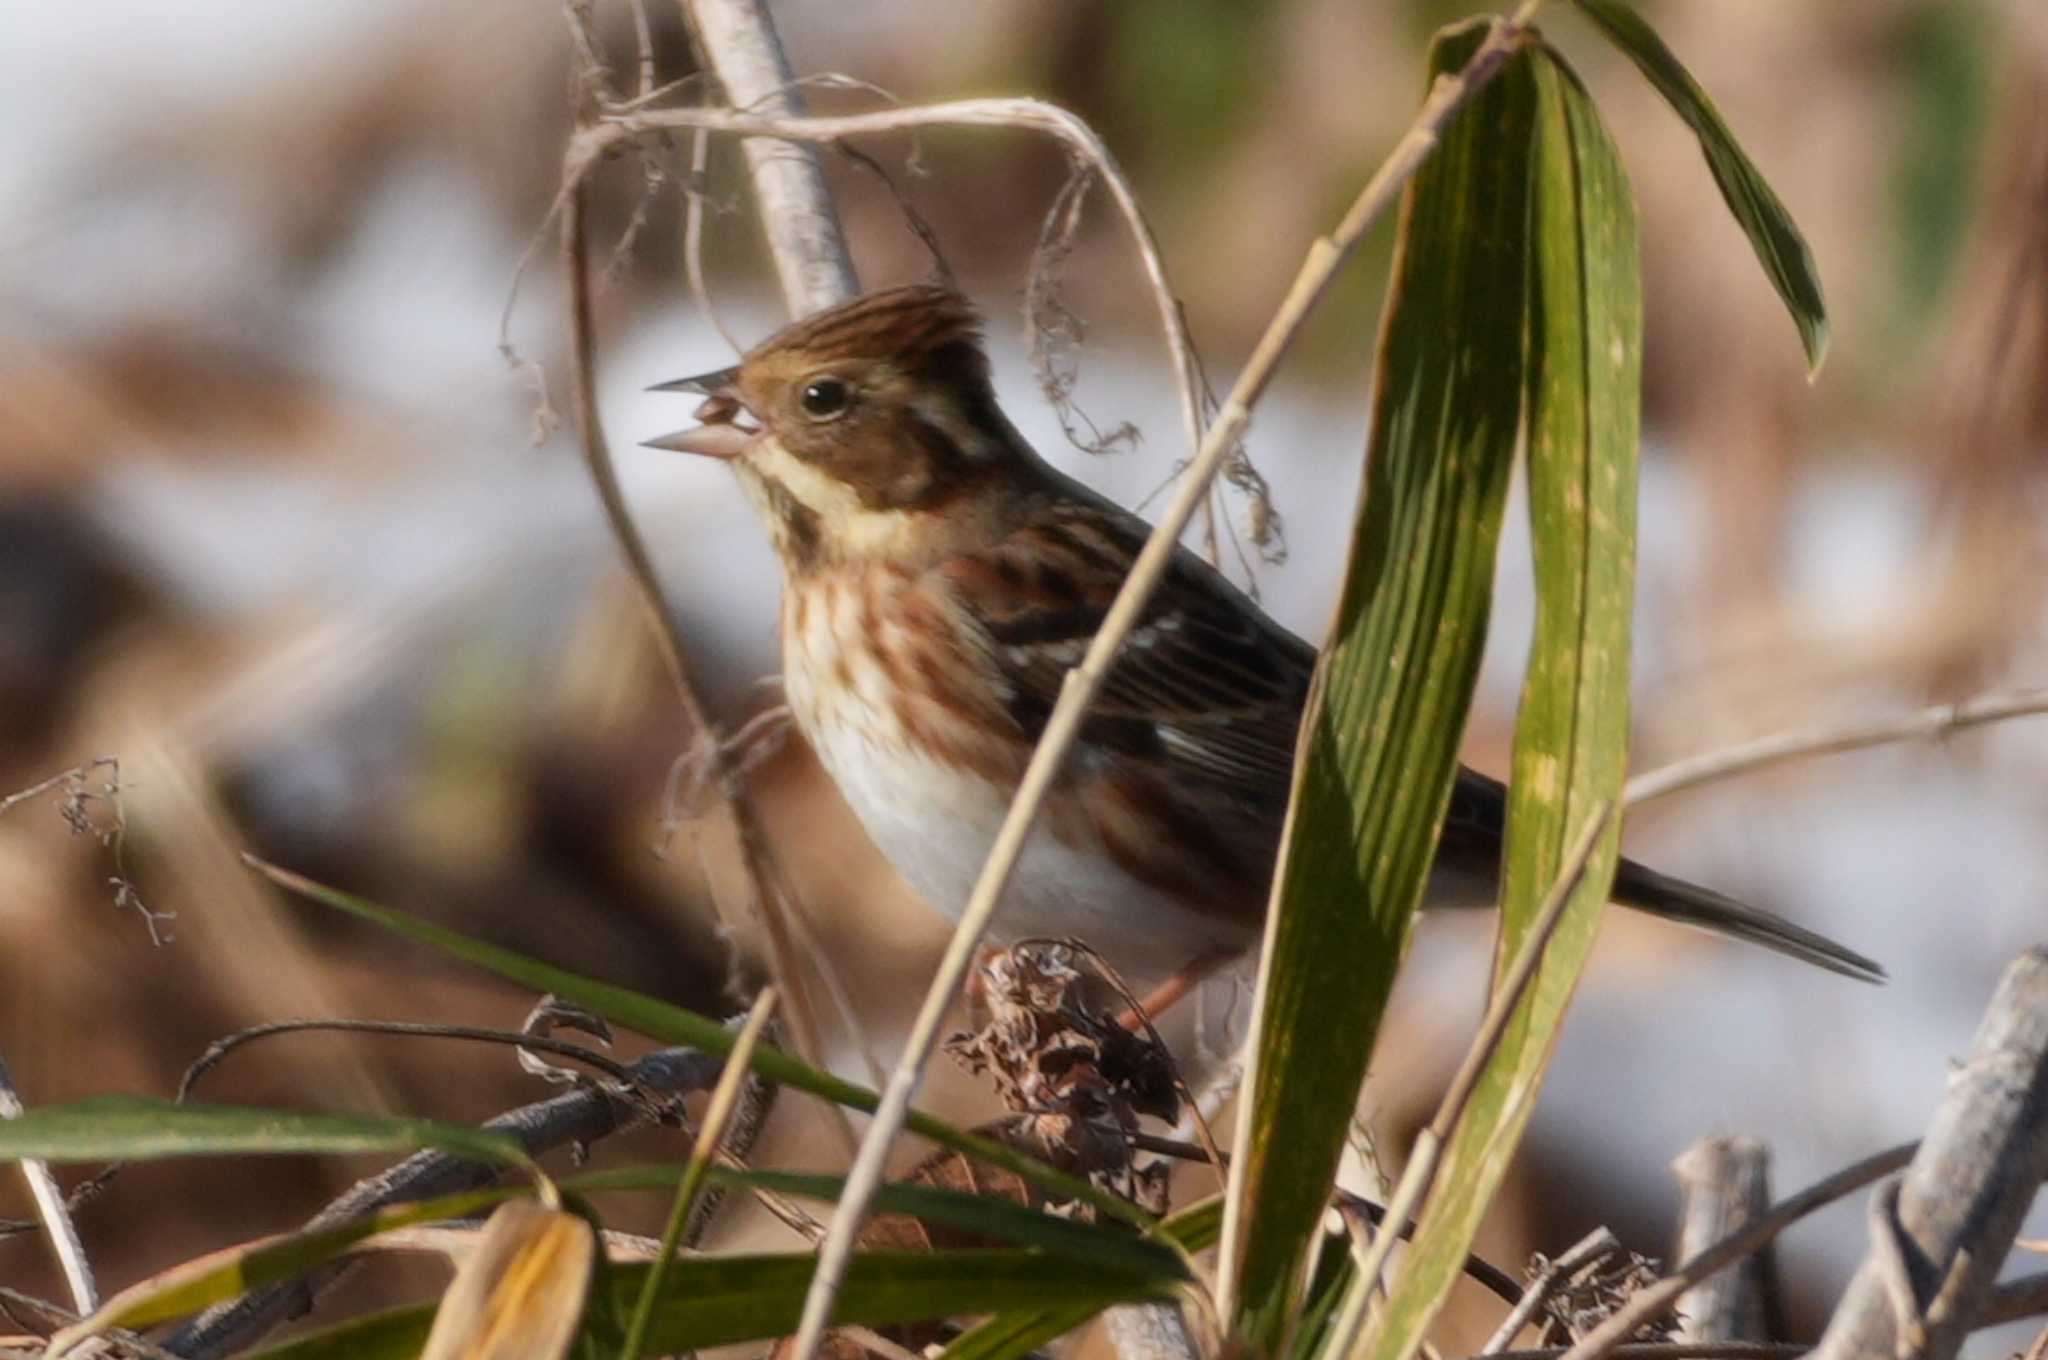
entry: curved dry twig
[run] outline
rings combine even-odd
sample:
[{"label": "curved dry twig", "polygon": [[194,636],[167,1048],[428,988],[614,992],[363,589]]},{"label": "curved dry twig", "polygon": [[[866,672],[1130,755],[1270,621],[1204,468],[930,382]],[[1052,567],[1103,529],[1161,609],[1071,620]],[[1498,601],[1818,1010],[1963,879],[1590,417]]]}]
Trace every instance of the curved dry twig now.
[{"label": "curved dry twig", "polygon": [[[833,143],[851,137],[937,126],[1000,127],[1035,131],[1054,137],[1098,175],[1113,199],[1140,260],[1174,366],[1181,415],[1192,446],[1201,447],[1208,432],[1204,377],[1182,309],[1168,279],[1161,249],[1131,185],[1106,145],[1084,120],[1059,106],[1031,98],[982,98],[837,116],[777,117],[710,109],[617,110],[580,134],[570,160],[591,161],[636,138],[665,130],[700,129],[743,136],[767,136],[808,143]],[[1241,425],[1226,442],[1222,455],[1235,467],[1246,460],[1238,440]],[[1250,495],[1264,482],[1254,474],[1231,478]],[[1270,507],[1254,507],[1254,515],[1269,513]]]}]

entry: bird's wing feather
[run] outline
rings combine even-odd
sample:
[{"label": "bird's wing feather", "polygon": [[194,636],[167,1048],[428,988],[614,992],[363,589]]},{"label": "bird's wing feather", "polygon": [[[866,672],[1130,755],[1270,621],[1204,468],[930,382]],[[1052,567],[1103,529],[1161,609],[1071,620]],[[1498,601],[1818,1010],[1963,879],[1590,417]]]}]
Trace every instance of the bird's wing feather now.
[{"label": "bird's wing feather", "polygon": [[[1083,739],[1131,759],[1159,766],[1173,777],[1212,785],[1278,819],[1287,797],[1297,728],[1316,654],[1310,646],[1278,626],[1206,565],[1180,550],[1107,676],[1090,711]],[[1010,689],[1010,712],[1029,740],[1040,734],[1068,669],[1080,661],[1148,532],[1141,521],[1105,506],[1068,504],[947,565],[954,592],[984,638],[996,672]]]}]

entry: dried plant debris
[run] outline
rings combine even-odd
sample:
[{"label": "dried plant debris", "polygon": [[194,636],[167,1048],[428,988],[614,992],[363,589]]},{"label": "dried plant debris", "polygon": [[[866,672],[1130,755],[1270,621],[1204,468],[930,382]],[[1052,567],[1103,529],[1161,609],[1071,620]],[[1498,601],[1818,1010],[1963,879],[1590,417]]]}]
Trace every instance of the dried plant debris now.
[{"label": "dried plant debris", "polygon": [[[1551,1280],[1542,1311],[1536,1345],[1542,1347],[1574,1345],[1606,1320],[1632,1296],[1661,1277],[1660,1262],[1631,1251],[1616,1251],[1601,1254],[1561,1280]],[[1680,1320],[1667,1314],[1645,1322],[1623,1340],[1628,1343],[1669,1341],[1675,1334]],[[1552,1262],[1536,1253],[1526,1269],[1526,1279],[1533,1284],[1545,1280],[1553,1270]]]},{"label": "dried plant debris", "polygon": [[140,914],[154,944],[161,946],[171,941],[170,925],[177,913],[156,910],[145,904],[129,877],[125,859],[127,825],[119,758],[103,755],[29,787],[0,797],[0,813],[49,793],[61,791],[60,814],[74,835],[92,837],[109,853],[114,873],[107,879],[116,906]]},{"label": "dried plant debris", "polygon": [[1000,1098],[1020,1116],[1005,1130],[1006,1139],[1152,1211],[1164,1212],[1167,1168],[1162,1164],[1136,1165],[1130,1139],[1143,1115],[1173,1122],[1181,1108],[1169,1055],[1149,1037],[1124,1028],[1110,1008],[1095,1003],[1100,981],[1080,965],[1081,953],[1064,945],[1036,943],[996,952],[980,966],[981,1002],[988,1018],[978,1029],[951,1037],[945,1048],[974,1074],[990,1073]]}]

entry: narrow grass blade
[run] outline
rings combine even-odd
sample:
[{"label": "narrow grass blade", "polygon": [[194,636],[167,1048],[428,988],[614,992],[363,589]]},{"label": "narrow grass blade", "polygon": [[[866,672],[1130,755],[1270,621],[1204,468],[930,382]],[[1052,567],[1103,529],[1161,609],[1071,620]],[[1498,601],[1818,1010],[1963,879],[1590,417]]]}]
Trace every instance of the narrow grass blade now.
[{"label": "narrow grass blade", "polygon": [[1818,372],[1829,344],[1829,323],[1815,259],[1796,222],[1741,147],[1706,92],[1628,0],[1576,0],[1579,7],[1641,71],[1696,134],[1708,166],[1729,207],[1798,328],[1810,372]]},{"label": "narrow grass blade", "polygon": [[[551,992],[650,1038],[724,1054],[732,1052],[735,1038],[716,1021],[626,988],[577,975],[313,881],[246,855],[251,868],[283,889],[441,951],[538,992]],[[994,1140],[962,1131],[928,1115],[912,1112],[908,1126],[922,1136],[1029,1179],[1061,1196],[1084,1201],[1106,1214],[1144,1227],[1151,1216],[1080,1178],[1062,1172]],[[756,1049],[751,1066],[762,1077],[854,1109],[873,1111],[880,1099],[874,1091],[818,1070],[770,1045]]]},{"label": "narrow grass blade", "polygon": [[513,1136],[471,1126],[411,1118],[168,1102],[124,1095],[106,1095],[68,1104],[41,1107],[0,1124],[0,1162],[31,1158],[53,1162],[126,1161],[227,1154],[343,1154],[439,1148],[490,1162],[532,1167],[532,1160]]},{"label": "narrow grass blade", "polygon": [[[1515,56],[1470,100],[1406,191],[1374,382],[1370,457],[1342,600],[1304,722],[1293,800],[1263,958],[1251,1074],[1242,1100],[1224,1256],[1226,1319],[1258,1350],[1277,1354],[1299,1313],[1302,1281],[1386,1000],[1432,861],[1485,637],[1498,536],[1522,400],[1521,356],[1533,84],[1527,58]],[[1489,31],[1483,22],[1446,31],[1431,48],[1431,77],[1459,68]]]},{"label": "narrow grass blade", "polygon": [[[1590,99],[1571,72],[1548,49],[1532,49],[1527,57],[1537,91],[1532,252],[1529,258],[1527,404],[1530,512],[1539,604],[1517,727],[1495,985],[1525,945],[1574,846],[1619,798],[1626,773],[1642,310],[1635,207],[1625,174]],[[1381,1360],[1404,1360],[1416,1352],[1454,1281],[1524,1129],[1605,904],[1616,860],[1618,825],[1603,829],[1522,1002],[1512,1014],[1453,1133],[1387,1303],[1360,1349]]]}]

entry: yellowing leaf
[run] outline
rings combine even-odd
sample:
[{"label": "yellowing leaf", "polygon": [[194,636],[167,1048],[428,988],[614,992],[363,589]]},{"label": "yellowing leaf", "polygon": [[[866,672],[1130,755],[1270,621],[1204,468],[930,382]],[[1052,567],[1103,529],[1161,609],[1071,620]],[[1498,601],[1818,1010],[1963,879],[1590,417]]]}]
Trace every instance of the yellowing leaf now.
[{"label": "yellowing leaf", "polygon": [[554,1360],[567,1355],[579,1327],[595,1261],[596,1243],[591,1225],[573,1213],[545,1208],[531,1200],[511,1200],[493,1214],[439,1305],[421,1360]]}]

